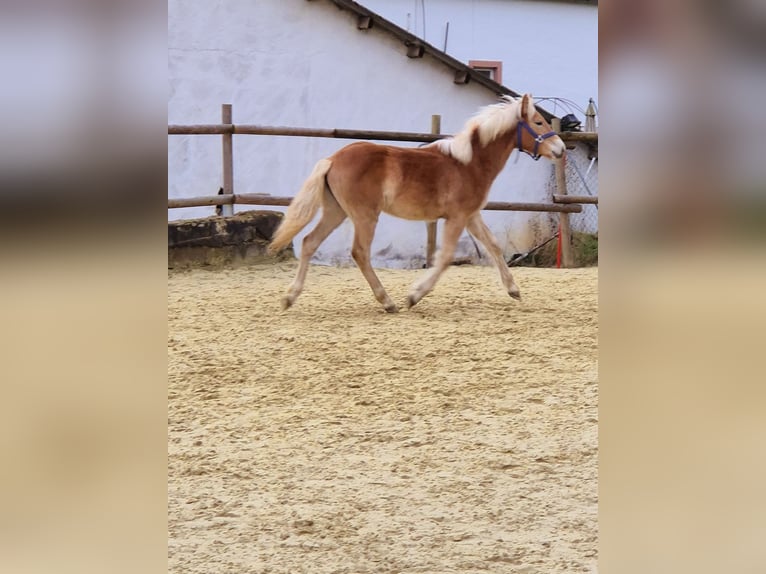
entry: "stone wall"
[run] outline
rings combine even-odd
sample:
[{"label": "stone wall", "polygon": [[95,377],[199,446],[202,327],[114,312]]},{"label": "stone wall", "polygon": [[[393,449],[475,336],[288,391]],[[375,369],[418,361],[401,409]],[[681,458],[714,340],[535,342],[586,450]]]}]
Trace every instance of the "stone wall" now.
[{"label": "stone wall", "polygon": [[202,266],[222,266],[268,260],[277,260],[292,256],[292,247],[275,256],[267,255],[267,247],[275,230],[284,216],[281,212],[256,210],[239,213],[229,217],[217,216],[197,219],[168,222],[168,269],[175,269]]}]

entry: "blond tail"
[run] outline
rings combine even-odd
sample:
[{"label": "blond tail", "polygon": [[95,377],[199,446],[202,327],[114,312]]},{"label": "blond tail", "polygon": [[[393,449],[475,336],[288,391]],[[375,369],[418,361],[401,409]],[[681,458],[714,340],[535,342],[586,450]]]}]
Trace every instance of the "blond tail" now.
[{"label": "blond tail", "polygon": [[325,183],[325,177],[333,163],[328,159],[322,159],[315,166],[312,172],[290,204],[286,214],[274,235],[268,249],[270,253],[276,253],[285,247],[314,217],[321,205]]}]

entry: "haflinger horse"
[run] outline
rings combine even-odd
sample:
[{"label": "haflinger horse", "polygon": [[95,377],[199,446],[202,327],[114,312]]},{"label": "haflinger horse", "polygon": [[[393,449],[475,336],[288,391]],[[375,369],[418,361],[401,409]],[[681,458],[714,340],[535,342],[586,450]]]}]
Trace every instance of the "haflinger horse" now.
[{"label": "haflinger horse", "polygon": [[537,110],[531,95],[525,94],[519,100],[505,95],[500,102],[480,109],[454,137],[442,139],[420,148],[405,148],[362,142],[350,144],[329,157],[319,161],[291,203],[269,246],[272,254],[284,248],[314,217],[321,206],[322,214],[317,225],[303,240],[298,271],[281,303],[284,310],[293,305],[303,288],[310,260],[321,243],[349,216],[354,226],[352,256],[384,310],[393,314],[399,310],[384,288],[370,263],[370,248],[380,213],[384,212],[403,219],[428,221],[445,220],[441,247],[434,258],[434,265],[411,288],[406,305],[411,307],[432,290],[441,275],[452,261],[457,242],[465,229],[484,246],[498,268],[502,282],[511,297],[520,300],[520,292],[504,260],[500,246],[479,213],[487,202],[491,185],[506,163],[513,150],[518,149],[537,159],[544,157],[552,160],[563,156],[566,146]]}]

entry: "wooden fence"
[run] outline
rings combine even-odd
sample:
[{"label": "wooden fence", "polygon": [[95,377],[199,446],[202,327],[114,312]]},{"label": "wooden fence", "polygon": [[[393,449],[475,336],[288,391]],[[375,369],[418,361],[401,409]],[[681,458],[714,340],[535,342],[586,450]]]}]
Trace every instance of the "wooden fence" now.
[{"label": "wooden fence", "polygon": [[[431,133],[403,132],[340,129],[322,129],[234,124],[231,104],[222,104],[222,124],[168,125],[168,135],[220,135],[222,139],[223,185],[221,194],[186,198],[168,199],[168,209],[176,208],[221,205],[223,215],[233,215],[233,204],[242,204],[272,206],[287,206],[293,198],[273,196],[265,194],[235,194],[233,187],[233,135],[258,135],[331,138],[429,143],[450,136],[440,133],[441,116],[437,115],[432,116]],[[567,196],[563,159],[554,161],[558,194],[553,195],[554,203],[488,202],[483,210],[554,212],[560,213],[560,226],[563,267],[571,267],[573,260],[572,256],[568,214],[582,212],[582,203],[597,203],[597,198],[586,196]],[[561,132],[559,119],[554,118],[553,127],[568,147],[576,142],[583,142],[597,146],[598,134],[589,132]],[[430,266],[436,246],[436,223],[427,223],[427,261]]]}]

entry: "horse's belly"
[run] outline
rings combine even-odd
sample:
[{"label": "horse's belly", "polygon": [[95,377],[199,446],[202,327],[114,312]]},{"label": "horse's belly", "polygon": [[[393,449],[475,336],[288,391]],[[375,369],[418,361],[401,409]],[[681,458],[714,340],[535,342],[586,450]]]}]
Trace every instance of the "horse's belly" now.
[{"label": "horse's belly", "polygon": [[423,205],[409,205],[396,202],[383,207],[384,212],[399,218],[411,220],[427,220],[431,221],[442,217],[441,211],[431,206]]},{"label": "horse's belly", "polygon": [[382,208],[384,212],[399,218],[411,220],[435,220],[443,216],[442,211],[442,206],[433,196],[422,191],[417,192],[402,190],[384,190]]}]

